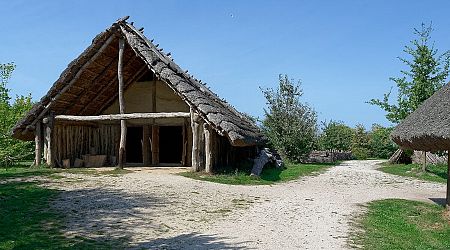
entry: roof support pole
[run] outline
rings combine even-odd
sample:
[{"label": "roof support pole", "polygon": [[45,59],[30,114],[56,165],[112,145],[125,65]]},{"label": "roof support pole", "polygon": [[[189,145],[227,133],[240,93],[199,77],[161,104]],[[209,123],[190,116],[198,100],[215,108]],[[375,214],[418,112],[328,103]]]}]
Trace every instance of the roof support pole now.
[{"label": "roof support pole", "polygon": [[199,117],[193,109],[191,107],[190,111],[191,115],[191,119],[192,139],[192,148],[191,167],[193,172],[201,171],[200,170],[199,147],[199,121]]},{"label": "roof support pole", "polygon": [[45,140],[47,145],[47,149],[46,164],[50,167],[54,167],[55,165],[55,154],[54,149],[55,151],[54,138],[54,115],[55,114],[51,113],[48,117],[43,119],[43,123],[46,125],[45,132]]},{"label": "roof support pole", "polygon": [[[121,38],[119,40],[119,48],[118,71],[118,84],[119,88],[118,92],[119,102],[119,108],[120,114],[124,114],[125,112],[124,93],[124,86],[122,70],[123,70],[123,55],[125,43],[125,39]],[[119,153],[118,160],[118,168],[123,169],[125,161],[125,151],[126,139],[127,131],[126,120],[122,119],[120,121],[120,128],[121,126],[120,135]]]},{"label": "roof support pole", "polygon": [[151,143],[152,153],[152,165],[157,165],[160,163],[159,160],[159,126],[157,125],[152,125],[152,139]]},{"label": "roof support pole", "polygon": [[447,154],[448,161],[447,159],[448,167],[447,178],[447,182],[446,199],[446,205],[447,209],[450,209],[450,150],[448,150],[448,156]]},{"label": "roof support pole", "polygon": [[150,129],[149,125],[144,125],[143,128],[142,150],[143,154],[143,162],[144,166],[149,166],[150,164],[150,147],[151,149],[150,140]]},{"label": "roof support pole", "polygon": [[41,125],[42,125],[41,121],[39,121],[36,123],[35,136],[35,166],[37,166],[41,165],[41,158],[43,146],[42,139],[42,134]]},{"label": "roof support pole", "polygon": [[212,173],[212,167],[213,169],[212,162],[213,158],[212,153],[212,134],[208,124],[204,123],[203,128],[204,128],[205,144],[205,172],[210,173]]}]

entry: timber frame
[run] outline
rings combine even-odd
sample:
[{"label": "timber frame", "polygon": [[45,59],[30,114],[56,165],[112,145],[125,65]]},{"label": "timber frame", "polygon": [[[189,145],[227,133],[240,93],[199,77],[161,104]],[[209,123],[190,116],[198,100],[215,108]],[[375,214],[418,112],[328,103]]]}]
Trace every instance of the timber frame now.
[{"label": "timber frame", "polygon": [[[161,146],[165,140],[173,140],[171,133],[165,132],[171,125],[176,133],[177,148],[182,152],[178,164],[192,167],[192,171],[201,171],[214,172],[217,167],[233,165],[240,160],[255,156],[259,147],[266,142],[255,124],[211,91],[206,86],[175,64],[170,54],[166,54],[143,35],[142,30],[137,30],[125,17],[116,22],[109,28],[95,37],[92,43],[78,58],[71,62],[49,91],[13,129],[13,137],[23,140],[35,140],[35,164],[42,164],[42,157],[47,165],[61,167],[79,166],[83,162],[98,160],[101,165],[115,165],[122,168],[127,161],[127,138],[133,135],[127,135],[128,128],[138,125],[138,137],[132,140],[139,141],[143,165],[160,165]],[[134,88],[143,88],[134,92],[139,95],[142,90],[148,91],[149,95],[141,99],[143,103],[128,103],[136,101],[131,94],[127,95]],[[143,102],[145,98],[151,102]],[[137,87],[140,81],[142,87]]]}]

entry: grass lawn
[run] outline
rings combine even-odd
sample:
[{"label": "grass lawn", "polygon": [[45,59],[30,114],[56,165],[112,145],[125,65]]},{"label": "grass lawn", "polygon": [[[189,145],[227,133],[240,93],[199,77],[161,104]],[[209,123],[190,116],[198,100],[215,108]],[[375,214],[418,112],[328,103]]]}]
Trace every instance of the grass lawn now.
[{"label": "grass lawn", "polygon": [[384,172],[396,175],[412,177],[427,181],[437,182],[442,183],[447,183],[447,165],[427,165],[427,172],[422,172],[421,168],[422,166],[418,164],[407,164],[409,165],[401,164],[393,164],[385,163],[378,169]]},{"label": "grass lawn", "polygon": [[211,175],[201,172],[185,172],[178,174],[183,176],[195,179],[233,185],[264,185],[297,179],[302,176],[317,174],[323,172],[329,167],[334,166],[339,163],[323,163],[319,164],[287,164],[286,168],[282,169],[273,168],[264,168],[260,177],[251,177],[248,171],[243,172],[220,174]]},{"label": "grass lawn", "polygon": [[[35,176],[43,176],[54,177],[56,173],[66,170],[59,170],[43,168],[31,168],[17,167],[8,169],[0,168],[0,181],[5,183],[0,183],[0,249],[111,249],[118,247],[124,246],[124,241],[110,240],[101,242],[90,239],[80,237],[68,238],[63,235],[64,223],[64,215],[59,214],[51,208],[50,202],[58,195],[59,191],[40,186],[38,181],[31,182],[23,181],[17,181],[11,178],[19,178]],[[84,171],[76,169],[72,171]],[[110,174],[118,174],[114,172]]]},{"label": "grass lawn", "polygon": [[356,245],[361,246],[365,249],[450,249],[450,230],[449,215],[445,208],[434,204],[414,201],[395,199],[374,201],[368,204],[368,211],[357,223],[362,230],[353,235],[353,240]]}]

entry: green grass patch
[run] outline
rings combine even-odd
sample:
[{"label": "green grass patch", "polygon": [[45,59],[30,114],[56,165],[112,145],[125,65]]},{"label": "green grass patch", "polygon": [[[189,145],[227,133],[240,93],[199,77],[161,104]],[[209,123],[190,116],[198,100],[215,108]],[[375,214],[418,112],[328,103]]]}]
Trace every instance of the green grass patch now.
[{"label": "green grass patch", "polygon": [[446,209],[438,205],[414,201],[395,199],[373,201],[368,204],[368,212],[358,220],[357,225],[359,230],[353,236],[353,243],[358,246],[362,246],[363,249],[450,249],[450,225]]},{"label": "green grass patch", "polygon": [[97,176],[106,175],[113,176],[117,176],[133,172],[132,170],[122,169],[102,170],[98,170],[87,168],[72,168],[68,169],[54,168],[50,168],[42,166],[38,167],[18,166],[17,167],[7,168],[0,168],[0,179],[5,178],[19,178],[37,176],[46,176],[52,179],[59,179],[64,178],[57,174],[62,173],[66,173],[81,174]]},{"label": "green grass patch", "polygon": [[201,172],[187,172],[179,173],[179,175],[190,178],[218,183],[236,185],[262,185],[275,184],[273,183],[288,181],[297,179],[303,176],[311,175],[320,173],[332,166],[334,166],[338,163],[305,164],[292,164],[288,163],[283,169],[272,167],[264,168],[260,177],[254,177],[250,176],[248,171],[240,171],[231,173],[217,174],[212,175]]},{"label": "green grass patch", "polygon": [[[0,249],[106,249],[127,248],[126,242],[130,239],[98,239],[96,240],[77,236],[69,238],[63,234],[65,221],[64,214],[58,214],[49,204],[56,198],[60,191],[44,187],[39,185],[39,181],[16,181],[15,178],[24,178],[36,176],[44,176],[54,179],[64,178],[57,174],[61,172],[92,173],[96,173],[97,171],[86,169],[73,169],[65,170],[44,168],[15,167],[6,169],[0,168],[0,181],[7,181],[4,183],[0,184]],[[105,174],[113,174],[122,173],[123,169],[112,172],[105,171]]]},{"label": "green grass patch", "polygon": [[17,182],[13,181],[0,185],[0,249],[111,249],[115,246],[120,245],[122,241],[117,242],[117,240],[100,242],[78,236],[71,238],[66,237],[63,233],[64,225],[64,216],[57,213],[51,208],[50,203],[57,195],[59,191],[42,187],[35,182]]},{"label": "green grass patch", "polygon": [[435,182],[442,183],[447,183],[447,165],[427,165],[427,171],[425,172],[422,171],[422,166],[418,164],[393,164],[385,163],[378,169],[386,173],[403,176],[412,177],[422,180]]}]

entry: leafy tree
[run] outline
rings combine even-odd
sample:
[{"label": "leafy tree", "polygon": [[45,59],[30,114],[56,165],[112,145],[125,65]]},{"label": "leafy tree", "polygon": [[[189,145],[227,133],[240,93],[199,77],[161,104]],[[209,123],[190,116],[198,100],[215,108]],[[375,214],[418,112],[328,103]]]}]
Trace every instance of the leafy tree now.
[{"label": "leafy tree", "polygon": [[0,64],[0,143],[0,166],[8,167],[22,160],[28,159],[32,156],[33,146],[32,142],[25,142],[14,139],[11,136],[11,130],[15,123],[32,107],[31,96],[17,96],[13,103],[11,103],[10,90],[6,87],[15,68],[14,63],[7,63],[5,64]]},{"label": "leafy tree", "polygon": [[376,105],[387,112],[386,118],[393,123],[398,123],[408,116],[412,112],[424,101],[444,85],[449,74],[450,56],[450,51],[446,51],[442,54],[438,55],[438,51],[430,41],[432,29],[431,25],[426,27],[422,22],[421,29],[414,29],[414,33],[419,37],[414,39],[409,46],[405,46],[404,52],[412,58],[406,59],[399,56],[399,60],[405,64],[410,69],[401,71],[402,76],[397,78],[393,77],[389,79],[396,83],[398,90],[397,104],[390,104],[389,100],[392,90],[385,94],[382,100],[378,99],[371,99],[368,104]]},{"label": "leafy tree", "polygon": [[392,127],[388,128],[382,126],[377,124],[373,124],[371,130],[369,134],[369,140],[370,156],[378,158],[387,159],[398,149],[398,146],[391,140],[390,135],[393,129]]},{"label": "leafy tree", "polygon": [[334,150],[348,151],[351,149],[353,132],[353,129],[341,122],[331,121],[328,123],[323,123],[324,127],[322,133],[319,138],[319,145],[322,150],[329,150],[333,151]]},{"label": "leafy tree", "polygon": [[273,146],[280,154],[284,158],[295,162],[299,162],[306,158],[316,145],[317,135],[317,114],[309,105],[299,100],[303,93],[300,84],[300,80],[296,85],[293,80],[289,80],[288,75],[279,75],[279,85],[277,89],[261,89],[267,101],[267,109],[264,109],[265,113],[265,117],[263,121],[263,130]]},{"label": "leafy tree", "polygon": [[369,143],[369,135],[365,129],[363,125],[359,124],[355,127],[352,139],[352,155],[357,159],[362,160],[366,159],[370,156]]}]

